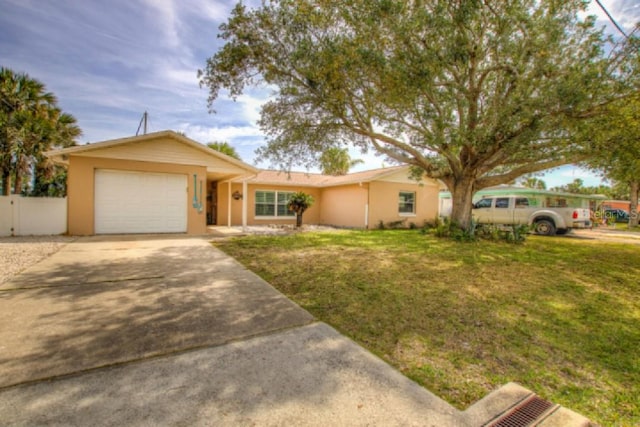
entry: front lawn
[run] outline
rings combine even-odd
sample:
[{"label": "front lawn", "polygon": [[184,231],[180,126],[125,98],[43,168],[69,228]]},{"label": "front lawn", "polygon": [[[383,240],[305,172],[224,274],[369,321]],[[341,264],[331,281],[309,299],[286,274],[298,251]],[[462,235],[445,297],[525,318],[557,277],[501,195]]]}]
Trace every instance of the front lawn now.
[{"label": "front lawn", "polygon": [[250,236],[216,242],[217,246],[254,271],[319,319],[331,325],[398,368],[406,375],[462,410],[505,382],[515,381],[546,398],[576,411],[603,425],[640,425],[640,246],[570,238],[532,236],[522,245],[497,242],[460,243],[423,235],[416,231],[388,230],[303,233],[286,236]]}]

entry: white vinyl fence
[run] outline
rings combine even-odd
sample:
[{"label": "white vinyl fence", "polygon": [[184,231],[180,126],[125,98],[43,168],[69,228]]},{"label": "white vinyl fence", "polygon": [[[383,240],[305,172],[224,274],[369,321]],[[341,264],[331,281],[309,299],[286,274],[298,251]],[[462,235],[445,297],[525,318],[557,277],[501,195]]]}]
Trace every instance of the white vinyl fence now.
[{"label": "white vinyl fence", "polygon": [[0,196],[0,236],[43,235],[52,235],[63,234],[67,232],[67,198],[51,198],[14,196]]}]

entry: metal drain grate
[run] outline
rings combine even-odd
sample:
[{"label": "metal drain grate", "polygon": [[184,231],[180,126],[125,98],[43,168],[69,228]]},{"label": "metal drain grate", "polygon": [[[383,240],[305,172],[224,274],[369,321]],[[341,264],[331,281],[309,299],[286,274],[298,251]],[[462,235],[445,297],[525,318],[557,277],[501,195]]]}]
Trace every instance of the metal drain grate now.
[{"label": "metal drain grate", "polygon": [[524,427],[532,425],[537,419],[554,406],[554,404],[535,395],[528,398],[524,401],[513,408],[508,412],[496,420],[488,424],[487,427]]}]

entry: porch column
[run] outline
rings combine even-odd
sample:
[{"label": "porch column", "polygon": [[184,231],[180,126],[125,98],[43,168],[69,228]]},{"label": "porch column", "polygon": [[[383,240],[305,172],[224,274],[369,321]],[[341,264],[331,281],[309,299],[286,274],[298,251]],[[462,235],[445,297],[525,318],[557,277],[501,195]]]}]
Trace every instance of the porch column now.
[{"label": "porch column", "polygon": [[243,180],[242,185],[242,192],[243,196],[242,201],[242,224],[243,230],[244,232],[247,226],[247,212],[248,186],[246,180]]},{"label": "porch column", "polygon": [[369,204],[367,203],[365,204],[364,221],[365,229],[368,229],[369,223],[368,225],[369,213]]},{"label": "porch column", "polygon": [[231,210],[232,202],[231,181],[228,181],[228,187],[227,206],[228,213],[227,214],[228,222],[227,226],[231,228],[231,218],[232,208]]}]

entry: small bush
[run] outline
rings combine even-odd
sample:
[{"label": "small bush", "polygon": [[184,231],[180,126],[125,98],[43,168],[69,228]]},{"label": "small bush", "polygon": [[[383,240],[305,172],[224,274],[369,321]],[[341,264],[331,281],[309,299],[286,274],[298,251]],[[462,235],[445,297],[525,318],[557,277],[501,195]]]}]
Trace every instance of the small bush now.
[{"label": "small bush", "polygon": [[446,217],[441,221],[437,221],[435,227],[425,225],[421,231],[424,235],[431,230],[436,237],[449,238],[458,241],[468,242],[480,240],[485,240],[498,241],[503,240],[510,243],[523,243],[526,239],[527,234],[530,232],[530,227],[522,224],[508,226],[493,224],[478,224],[472,220],[468,230],[463,229]]},{"label": "small bush", "polygon": [[401,229],[406,228],[405,223],[406,223],[406,219],[404,219],[400,220],[387,222],[386,226],[390,229]]},{"label": "small bush", "polygon": [[478,237],[485,240],[498,241],[503,240],[510,243],[523,243],[526,239],[527,234],[530,232],[530,226],[519,224],[510,226],[494,224],[484,224],[478,227],[477,232]]},{"label": "small bush", "polygon": [[444,218],[442,221],[438,221],[433,231],[435,236],[443,238],[449,238],[453,239],[457,241],[473,241],[476,239],[475,234],[475,230],[476,224],[472,222],[469,230],[462,229],[459,225],[452,221],[448,218]]}]

